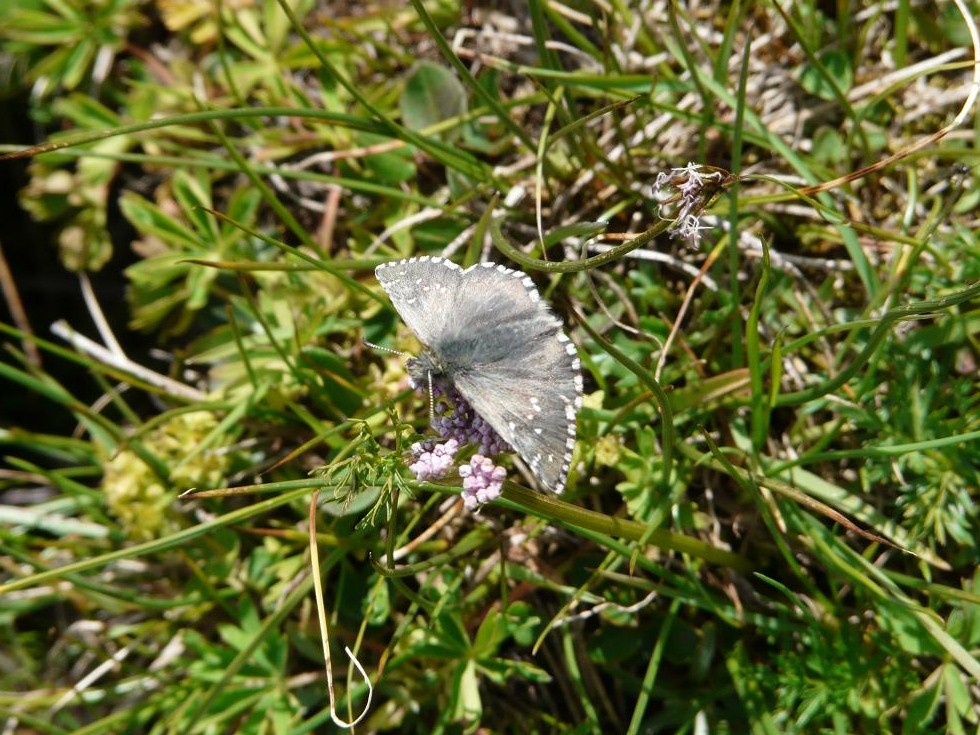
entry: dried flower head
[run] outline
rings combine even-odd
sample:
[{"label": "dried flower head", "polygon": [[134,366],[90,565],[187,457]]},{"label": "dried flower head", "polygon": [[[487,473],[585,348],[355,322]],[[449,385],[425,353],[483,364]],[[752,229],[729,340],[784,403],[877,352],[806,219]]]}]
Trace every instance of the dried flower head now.
[{"label": "dried flower head", "polygon": [[699,245],[702,232],[711,228],[701,223],[700,215],[726,187],[734,181],[734,177],[729,173],[717,168],[690,163],[683,167],[671,169],[670,173],[660,172],[652,188],[652,196],[659,204],[658,214],[661,218],[674,220],[676,224],[670,236],[686,239],[692,247]]}]

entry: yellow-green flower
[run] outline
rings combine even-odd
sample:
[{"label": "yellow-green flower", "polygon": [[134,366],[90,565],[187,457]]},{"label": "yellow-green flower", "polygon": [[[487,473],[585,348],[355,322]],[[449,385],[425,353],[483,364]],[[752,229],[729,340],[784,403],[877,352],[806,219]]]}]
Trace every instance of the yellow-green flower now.
[{"label": "yellow-green flower", "polygon": [[122,449],[105,463],[102,487],[109,510],[121,523],[130,535],[142,539],[154,538],[173,530],[176,525],[176,515],[169,512],[175,498],[183,491],[192,487],[214,487],[222,483],[230,461],[229,454],[218,447],[197,451],[204,439],[219,422],[213,413],[199,411],[176,416],[140,439],[141,445],[170,469],[169,483],[166,487],[159,476],[132,449]]}]

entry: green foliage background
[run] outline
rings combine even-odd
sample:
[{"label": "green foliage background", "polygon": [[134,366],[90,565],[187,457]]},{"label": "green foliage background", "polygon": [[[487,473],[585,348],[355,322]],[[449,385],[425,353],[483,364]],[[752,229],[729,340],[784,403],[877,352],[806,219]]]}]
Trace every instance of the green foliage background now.
[{"label": "green foliage background", "polygon": [[[975,5],[618,3],[350,3],[309,0],[13,0],[0,5],[0,64],[7,107],[25,104],[40,147],[2,147],[29,167],[17,201],[53,242],[1,243],[13,271],[1,281],[9,308],[0,373],[7,395],[30,396],[36,417],[4,416],[0,437],[0,708],[7,731],[57,733],[333,732],[310,566],[308,503],[318,489],[315,526],[341,720],[365,708],[368,688],[341,653],[349,645],[373,682],[373,703],[358,732],[970,733],[980,725],[980,578],[978,564],[980,258],[974,98]],[[458,479],[423,485],[410,480],[403,457],[427,425],[427,402],[408,389],[402,358],[367,349],[362,339],[407,351],[417,347],[372,278],[375,264],[420,253],[443,254],[464,265],[488,258],[524,268],[565,321],[582,358],[587,393],[568,491],[559,499],[527,490],[528,478],[515,468],[501,500],[476,515],[459,512]],[[44,248],[53,273],[123,272],[128,308],[102,312],[96,287],[84,313],[60,313],[53,337],[16,295],[33,274],[19,270],[15,247]],[[675,203],[657,199],[656,176],[693,162],[728,172],[696,200],[701,242],[670,236]],[[886,167],[875,164],[947,125],[966,103],[955,129]],[[820,191],[815,185],[855,172],[861,174]]]}]

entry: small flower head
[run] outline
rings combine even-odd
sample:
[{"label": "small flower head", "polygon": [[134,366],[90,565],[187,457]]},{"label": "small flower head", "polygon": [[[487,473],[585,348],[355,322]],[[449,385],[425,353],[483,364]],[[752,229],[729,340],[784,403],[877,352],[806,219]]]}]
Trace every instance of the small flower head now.
[{"label": "small flower head", "polygon": [[431,440],[416,443],[412,445],[413,461],[409,468],[418,481],[427,481],[444,477],[452,466],[456,454],[459,448],[459,443],[454,439],[450,439],[444,443],[437,444]]},{"label": "small flower head", "polygon": [[491,456],[511,449],[509,445],[474,409],[446,376],[432,356],[424,352],[419,357],[410,359],[407,365],[411,384],[419,393],[429,395],[432,409],[431,426],[444,441],[440,445],[431,440],[413,444],[413,461],[409,468],[419,481],[444,477],[452,465],[457,451],[464,445],[476,446],[478,452],[469,463],[458,470],[463,478],[463,497],[465,506],[471,510],[499,496],[505,474],[504,468],[494,466]]},{"label": "small flower head", "polygon": [[466,508],[471,511],[499,497],[507,471],[503,467],[495,466],[490,458],[476,453],[471,459],[470,464],[459,467],[459,473],[463,480],[463,490],[462,497]]},{"label": "small flower head", "polygon": [[671,169],[670,173],[660,172],[652,188],[652,196],[659,202],[659,215],[665,219],[673,219],[677,224],[671,236],[685,239],[694,247],[700,242],[701,232],[711,228],[700,223],[700,215],[711,203],[734,179],[731,175],[719,169],[690,163],[683,167]]},{"label": "small flower head", "polygon": [[503,451],[509,451],[510,447],[482,417],[471,406],[455,387],[443,384],[435,405],[435,414],[432,419],[432,426],[441,437],[456,439],[461,445],[470,444],[478,447],[481,454],[488,455],[495,455]]},{"label": "small flower head", "polygon": [[192,487],[215,487],[223,482],[231,461],[231,455],[221,447],[214,447],[187,458],[219,423],[218,417],[203,410],[175,416],[141,439],[148,450],[172,467],[167,487],[141,458],[129,449],[121,449],[105,461],[102,488],[109,510],[133,538],[145,540],[159,537],[175,530],[179,516],[172,506],[179,491]]}]

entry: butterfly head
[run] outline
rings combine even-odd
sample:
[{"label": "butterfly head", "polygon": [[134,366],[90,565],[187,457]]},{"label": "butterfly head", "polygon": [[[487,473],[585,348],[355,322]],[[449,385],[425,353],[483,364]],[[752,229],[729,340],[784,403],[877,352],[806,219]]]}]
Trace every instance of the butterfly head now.
[{"label": "butterfly head", "polygon": [[409,359],[406,364],[410,379],[414,387],[427,390],[433,383],[441,383],[445,380],[446,372],[444,368],[430,352],[423,350],[419,355]]}]

